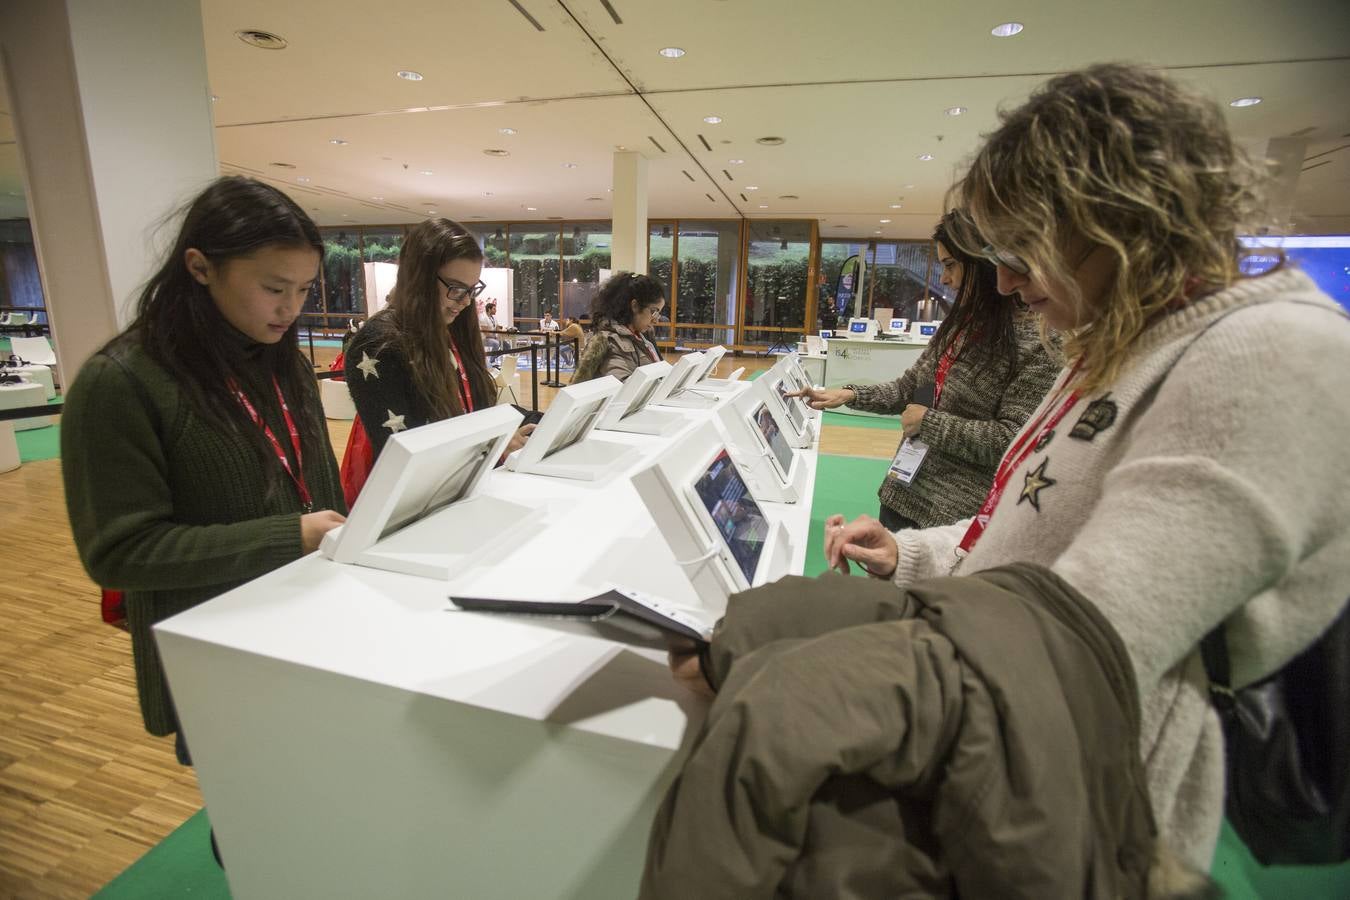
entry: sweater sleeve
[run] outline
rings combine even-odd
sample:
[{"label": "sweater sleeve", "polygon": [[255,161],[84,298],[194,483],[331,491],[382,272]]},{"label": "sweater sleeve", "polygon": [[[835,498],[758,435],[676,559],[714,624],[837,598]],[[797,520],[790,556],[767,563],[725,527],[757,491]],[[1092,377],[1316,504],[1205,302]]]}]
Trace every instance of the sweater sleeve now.
[{"label": "sweater sleeve", "polygon": [[1014,437],[1041,402],[1055,380],[1060,364],[1042,345],[1033,327],[1019,329],[1017,367],[1008,377],[994,416],[988,419],[969,419],[936,409],[929,409],[923,416],[917,437],[931,448],[981,465],[992,466],[997,464]]},{"label": "sweater sleeve", "polygon": [[[1085,525],[1051,568],[1101,609],[1129,647],[1141,690],[1147,692],[1216,626],[1236,614],[1259,620],[1248,645],[1229,632],[1238,682],[1275,670],[1322,632],[1346,600],[1344,560],[1350,559],[1350,473],[1341,454],[1348,437],[1350,324],[1325,309],[1273,303],[1265,310],[1239,312],[1210,330],[1183,354],[1138,422],[1124,457],[1105,477],[1100,500]],[[1240,671],[1238,656],[1250,660],[1246,673]]]},{"label": "sweater sleeve", "polygon": [[88,362],[72,386],[65,401],[61,439],[62,469],[69,517],[80,558],[91,578],[102,587],[130,590],[172,590],[196,588],[256,577],[302,556],[298,512],[227,524],[189,525],[175,521],[164,439],[154,411],[146,407],[146,397],[112,359],[97,355]]},{"label": "sweater sleeve", "polygon": [[345,374],[348,386],[362,425],[372,446],[374,457],[378,458],[390,436],[395,433],[427,424],[424,411],[426,405],[417,401],[411,371],[403,354],[391,342],[380,348],[378,353],[372,352],[373,340],[362,340],[359,335],[346,357]]},{"label": "sweater sleeve", "polygon": [[921,354],[918,360],[895,381],[872,385],[845,385],[855,391],[857,396],[848,406],[855,409],[882,414],[900,414],[909,403],[918,385],[924,380],[932,380],[936,368],[934,346],[930,344]]}]

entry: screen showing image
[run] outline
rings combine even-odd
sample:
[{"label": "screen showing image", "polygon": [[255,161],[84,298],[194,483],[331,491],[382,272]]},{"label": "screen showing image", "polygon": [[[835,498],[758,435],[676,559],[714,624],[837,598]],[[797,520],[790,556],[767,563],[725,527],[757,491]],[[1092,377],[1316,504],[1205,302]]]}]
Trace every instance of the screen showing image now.
[{"label": "screen showing image", "polygon": [[609,398],[603,398],[591,402],[576,412],[551,444],[542,457],[545,459],[577,442],[585,435],[603,411]]},{"label": "screen showing image", "polygon": [[866,333],[867,329],[867,324],[864,322],[858,321],[860,322],[851,322],[849,326],[851,332],[856,333]]},{"label": "screen showing image", "polygon": [[652,378],[640,389],[637,396],[628,406],[619,419],[625,419],[642,410],[646,405],[662,382],[663,378]]},{"label": "screen showing image", "polygon": [[904,331],[908,325],[908,320],[901,318],[892,318],[890,321],[890,330],[894,332]]},{"label": "screen showing image", "polygon": [[931,336],[935,334],[938,327],[936,324],[921,324],[919,327],[921,336]]},{"label": "screen showing image", "polygon": [[833,337],[833,330],[819,330],[819,338],[828,340]]},{"label": "screen showing image", "polygon": [[802,412],[795,401],[787,396],[788,392],[783,380],[778,380],[774,386],[787,413],[795,428],[800,432],[804,427],[804,417]]},{"label": "screen showing image", "polygon": [[[443,460],[427,459],[423,465],[429,467],[434,464],[444,475],[437,484],[427,477],[410,479],[409,487],[400,498],[381,532],[381,539],[410,523],[458,501],[463,497],[475,475],[487,462],[487,458],[496,442],[496,437],[477,444],[462,448],[449,459]],[[415,489],[420,483],[435,484],[429,491]]]},{"label": "screen showing image", "polygon": [[769,448],[778,464],[785,481],[788,477],[793,459],[793,450],[782,434],[770,410],[764,404],[760,404],[752,414],[752,420],[763,439],[765,446]]},{"label": "screen showing image", "polygon": [[711,463],[695,484],[695,491],[721,537],[726,544],[748,583],[752,583],[769,531],[768,524],[727,452],[724,448]]}]

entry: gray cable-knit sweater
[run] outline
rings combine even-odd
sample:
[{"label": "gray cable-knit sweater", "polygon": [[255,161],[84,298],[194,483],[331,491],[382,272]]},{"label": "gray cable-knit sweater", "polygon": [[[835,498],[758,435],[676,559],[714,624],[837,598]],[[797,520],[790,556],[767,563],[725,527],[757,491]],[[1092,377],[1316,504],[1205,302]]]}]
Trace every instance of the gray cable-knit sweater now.
[{"label": "gray cable-knit sweater", "polygon": [[[1047,351],[1039,338],[1038,317],[1026,314],[1016,321],[1017,364],[1002,363],[984,365],[979,352],[963,351],[950,367],[937,408],[925,413],[917,438],[929,446],[929,452],[914,480],[907,486],[888,472],[877,494],[882,504],[923,527],[949,524],[977,512],[989,488],[998,462],[1013,437],[1040,402],[1060,369],[1058,354]],[[850,407],[874,413],[899,414],[907,407],[920,384],[933,382],[940,356],[931,344],[914,364],[895,381],[872,385],[846,385],[858,393]]]},{"label": "gray cable-knit sweater", "polygon": [[1126,368],[1109,388],[1082,398],[1013,474],[977,545],[958,566],[956,550],[968,524],[896,533],[900,557],[894,580],[902,586],[933,575],[976,572],[1019,561],[1045,565],[1098,606],[1119,633],[1134,665],[1142,702],[1142,747],[1154,809],[1165,838],[1197,868],[1208,869],[1223,813],[1224,751],[1219,722],[1209,704],[1199,642],[1217,625],[1225,621],[1235,684],[1247,684],[1280,668],[1328,626],[1350,594],[1350,469],[1342,457],[1350,436],[1350,319],[1302,273],[1287,270],[1241,282],[1196,301],[1156,323],[1137,339]]}]

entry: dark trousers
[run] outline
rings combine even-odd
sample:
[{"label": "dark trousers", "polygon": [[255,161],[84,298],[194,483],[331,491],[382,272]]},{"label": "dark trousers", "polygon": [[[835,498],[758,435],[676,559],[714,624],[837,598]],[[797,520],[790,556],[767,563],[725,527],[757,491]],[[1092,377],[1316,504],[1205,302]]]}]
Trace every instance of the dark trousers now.
[{"label": "dark trousers", "polygon": [[907,529],[916,529],[920,527],[916,522],[901,515],[883,504],[880,507],[879,520],[883,526],[892,532]]}]

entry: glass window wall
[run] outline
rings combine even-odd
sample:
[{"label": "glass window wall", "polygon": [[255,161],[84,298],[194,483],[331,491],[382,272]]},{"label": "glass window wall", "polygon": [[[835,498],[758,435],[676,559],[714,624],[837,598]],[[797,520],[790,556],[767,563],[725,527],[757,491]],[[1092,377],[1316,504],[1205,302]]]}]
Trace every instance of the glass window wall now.
[{"label": "glass window wall", "polygon": [[808,287],[807,281],[811,244],[811,225],[804,221],[754,221],[749,223],[747,285],[743,317],[743,339],[744,343],[793,347],[804,330]]},{"label": "glass window wall", "polygon": [[521,330],[533,329],[544,311],[550,311],[557,317],[559,309],[561,227],[545,230],[535,225],[512,226],[507,232],[509,251],[509,264],[513,270],[514,288],[514,316]]},{"label": "glass window wall", "polygon": [[563,289],[561,313],[555,312],[559,319],[573,317],[578,319],[589,318],[592,301],[600,283],[600,269],[611,269],[612,230],[610,223],[575,224],[563,230],[565,235],[562,241]]}]

